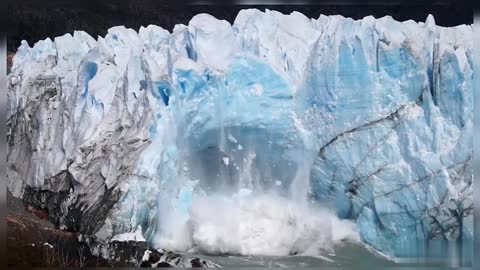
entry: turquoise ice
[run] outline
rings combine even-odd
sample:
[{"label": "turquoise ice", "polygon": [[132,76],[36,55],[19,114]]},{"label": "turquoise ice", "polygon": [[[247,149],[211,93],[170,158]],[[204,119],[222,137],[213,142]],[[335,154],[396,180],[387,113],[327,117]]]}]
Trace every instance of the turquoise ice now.
[{"label": "turquoise ice", "polygon": [[[25,185],[42,186],[43,180],[67,169],[85,188],[81,191],[93,206],[103,197],[96,184],[119,190],[121,194],[100,229],[94,232],[99,239],[106,241],[115,235],[137,231],[141,227],[145,238],[153,243],[159,234],[178,237],[171,228],[189,229],[171,221],[179,216],[188,221],[194,197],[222,193],[233,197],[246,190],[253,196],[274,193],[285,198],[298,199],[331,208],[337,217],[354,223],[363,242],[385,254],[398,257],[425,256],[429,246],[439,241],[471,247],[473,225],[472,174],[473,62],[472,27],[465,25],[448,28],[437,26],[430,15],[425,22],[398,22],[389,17],[355,20],[338,16],[322,16],[312,20],[297,12],[285,15],[276,11],[241,10],[233,25],[206,14],[198,14],[187,25],[177,25],[171,33],[157,26],[142,27],[138,32],[121,26],[111,28],[106,36],[95,40],[82,32],[36,43],[32,49],[24,42],[16,54],[10,79],[9,108],[11,114],[23,109],[22,99],[34,96],[34,91],[26,85],[40,75],[55,75],[63,78],[65,111],[73,113],[60,124],[65,131],[52,149],[42,148],[29,162],[32,166],[18,167]],[[129,158],[112,154],[105,158],[94,159],[86,154],[86,146],[128,142],[142,144],[129,151]],[[195,237],[181,238],[184,250],[195,246]],[[16,164],[19,154],[14,151],[9,162]]]}]

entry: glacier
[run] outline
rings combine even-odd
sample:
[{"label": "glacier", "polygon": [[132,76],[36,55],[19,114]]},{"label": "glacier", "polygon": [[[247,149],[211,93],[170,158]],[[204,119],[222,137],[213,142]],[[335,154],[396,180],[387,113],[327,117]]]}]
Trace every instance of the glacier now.
[{"label": "glacier", "polygon": [[49,217],[58,227],[78,232],[101,244],[133,234],[159,247],[186,251],[196,248],[208,253],[266,254],[285,255],[309,252],[326,247],[343,239],[358,239],[382,253],[396,257],[425,256],[428,246],[436,240],[473,247],[472,151],[473,95],[472,26],[440,27],[430,15],[425,22],[395,21],[392,17],[353,19],[335,15],[309,19],[297,11],[287,15],[271,10],[246,9],[239,12],[233,24],[206,14],[195,15],[187,25],[177,24],[172,32],[153,25],[135,30],[120,26],[109,28],[107,36],[95,39],[83,31],[38,41],[32,48],[24,41],[16,52],[8,79],[8,147],[7,162],[8,188],[16,196],[49,212]]}]

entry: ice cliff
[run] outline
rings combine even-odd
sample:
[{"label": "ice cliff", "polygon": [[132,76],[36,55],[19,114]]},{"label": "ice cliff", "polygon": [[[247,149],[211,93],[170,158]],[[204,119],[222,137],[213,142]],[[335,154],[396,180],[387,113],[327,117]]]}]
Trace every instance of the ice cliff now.
[{"label": "ice cliff", "polygon": [[[472,27],[464,25],[448,28],[437,26],[430,15],[425,22],[398,22],[389,17],[355,20],[338,16],[322,16],[312,20],[297,12],[287,15],[273,11],[241,10],[233,25],[205,14],[196,15],[187,25],[176,25],[172,33],[152,24],[137,31],[120,26],[109,29],[107,36],[96,39],[81,31],[37,42],[32,48],[24,41],[14,56],[12,70],[8,77],[8,169],[9,189],[24,200],[49,211],[51,220],[59,227],[79,232],[102,242],[130,234],[154,243],[185,250],[199,245],[205,252],[260,253],[276,248],[287,254],[302,252],[306,240],[324,241],[321,231],[339,228],[317,227],[318,220],[290,205],[282,200],[298,202],[304,200],[332,209],[338,218],[353,221],[363,241],[384,253],[395,256],[420,255],[431,240],[468,241],[472,240],[472,120],[473,116],[472,57]],[[272,236],[266,233],[280,224],[288,228]],[[261,223],[252,236],[248,226],[257,221]],[[262,196],[273,193],[276,199],[265,200]],[[218,230],[229,226],[235,229],[223,232]],[[228,199],[213,197],[219,194],[227,195]],[[263,242],[251,237],[267,237]],[[307,231],[298,231],[302,223]]]}]

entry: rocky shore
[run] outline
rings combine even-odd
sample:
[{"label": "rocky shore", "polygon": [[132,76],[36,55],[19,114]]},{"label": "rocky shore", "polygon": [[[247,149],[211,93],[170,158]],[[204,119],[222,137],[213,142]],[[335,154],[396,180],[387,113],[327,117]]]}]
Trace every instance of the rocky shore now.
[{"label": "rocky shore", "polygon": [[93,255],[84,237],[74,232],[58,229],[48,221],[48,212],[34,207],[13,196],[8,190],[7,201],[8,208],[7,219],[7,255],[8,267],[60,267],[64,268],[105,267],[198,267],[215,268],[220,266],[212,262],[198,258],[185,256],[173,252],[153,249],[146,242],[124,241],[112,241],[106,248],[111,257],[107,259]]}]

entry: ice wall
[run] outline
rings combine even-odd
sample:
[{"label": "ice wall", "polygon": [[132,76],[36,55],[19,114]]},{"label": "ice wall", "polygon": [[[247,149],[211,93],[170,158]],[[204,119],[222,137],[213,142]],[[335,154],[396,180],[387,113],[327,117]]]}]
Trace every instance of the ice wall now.
[{"label": "ice wall", "polygon": [[187,25],[177,25],[171,33],[157,26],[142,27],[139,32],[120,26],[109,29],[108,34],[95,40],[86,33],[80,32],[38,42],[31,48],[24,41],[16,53],[8,83],[9,127],[8,177],[10,191],[30,202],[50,210],[50,217],[58,226],[94,236],[99,241],[108,241],[116,235],[140,231],[149,242],[171,221],[188,217],[194,194],[214,192],[233,194],[244,188],[260,193],[274,192],[289,198],[306,197],[324,205],[331,205],[339,217],[355,222],[363,241],[384,253],[396,256],[421,255],[432,239],[455,241],[472,239],[472,174],[471,170],[473,99],[472,76],[472,27],[463,25],[450,28],[436,26],[432,16],[425,22],[398,22],[389,17],[354,20],[340,16],[321,16],[317,19],[309,19],[297,12],[287,15],[267,10],[263,12],[252,9],[240,11],[233,25],[205,14],[196,15]]}]

